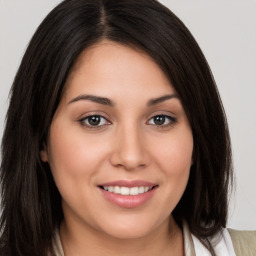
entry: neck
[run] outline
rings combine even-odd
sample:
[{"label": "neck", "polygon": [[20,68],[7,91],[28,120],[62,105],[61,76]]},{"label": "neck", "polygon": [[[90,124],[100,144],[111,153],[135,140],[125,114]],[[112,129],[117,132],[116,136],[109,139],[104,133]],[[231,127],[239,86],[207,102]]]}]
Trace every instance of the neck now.
[{"label": "neck", "polygon": [[158,228],[146,236],[137,238],[121,239],[114,237],[94,229],[89,226],[85,227],[80,225],[76,226],[73,222],[72,226],[66,221],[61,222],[60,235],[65,256],[74,256],[89,255],[100,256],[104,255],[121,256],[153,256],[158,255],[167,256],[183,256],[183,239],[182,232],[171,215],[170,219],[161,224]]}]

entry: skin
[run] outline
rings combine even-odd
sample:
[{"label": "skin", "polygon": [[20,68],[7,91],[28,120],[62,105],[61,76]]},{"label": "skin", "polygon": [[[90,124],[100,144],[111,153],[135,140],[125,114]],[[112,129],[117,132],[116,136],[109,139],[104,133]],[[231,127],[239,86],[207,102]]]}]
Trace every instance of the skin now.
[{"label": "skin", "polygon": [[[171,213],[179,201],[186,187],[192,162],[193,141],[191,129],[181,103],[174,89],[165,75],[155,62],[147,55],[140,51],[120,44],[108,41],[102,41],[84,51],[77,60],[67,80],[64,94],[52,121],[47,144],[41,152],[42,161],[49,162],[54,179],[62,197],[64,219],[61,225],[60,233],[65,255],[120,255],[184,255],[182,231],[172,218]],[[118,206],[105,199],[98,185],[112,180],[145,180],[158,185],[152,198],[143,205],[133,208],[126,208]],[[107,98],[113,102],[113,106],[97,103],[89,99],[76,99],[82,95],[92,95]],[[95,114],[103,116],[99,125],[91,127],[87,117]],[[150,106],[147,102],[165,95],[173,96]],[[157,125],[153,116],[166,115],[172,118],[164,117],[164,124]]]}]

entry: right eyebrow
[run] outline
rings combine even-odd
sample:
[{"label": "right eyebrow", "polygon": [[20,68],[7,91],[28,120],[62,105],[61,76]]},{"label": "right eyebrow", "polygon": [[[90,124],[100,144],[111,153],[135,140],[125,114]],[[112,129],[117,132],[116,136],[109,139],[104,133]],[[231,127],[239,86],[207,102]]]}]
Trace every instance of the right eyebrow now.
[{"label": "right eyebrow", "polygon": [[68,104],[76,102],[82,100],[86,100],[94,102],[100,104],[110,106],[114,106],[114,104],[110,99],[103,97],[92,95],[83,94],[81,95],[80,95],[74,98],[70,101],[69,100]]}]

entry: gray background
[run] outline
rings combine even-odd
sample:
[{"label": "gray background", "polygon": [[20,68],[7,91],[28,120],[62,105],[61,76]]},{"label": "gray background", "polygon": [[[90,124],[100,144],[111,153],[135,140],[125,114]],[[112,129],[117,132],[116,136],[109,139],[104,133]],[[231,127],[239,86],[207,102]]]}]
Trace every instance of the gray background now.
[{"label": "gray background", "polygon": [[[255,165],[256,157],[256,64],[256,0],[169,0],[160,1],[168,6],[188,27],[200,45],[211,67],[220,91],[229,122],[232,141],[234,158],[234,165],[236,177],[236,190],[232,198],[230,206],[230,215],[228,226],[237,229],[256,229],[256,169]],[[46,15],[61,0],[0,0],[0,140],[3,132],[4,119],[8,104],[8,94],[11,84],[28,42],[36,28]]]}]

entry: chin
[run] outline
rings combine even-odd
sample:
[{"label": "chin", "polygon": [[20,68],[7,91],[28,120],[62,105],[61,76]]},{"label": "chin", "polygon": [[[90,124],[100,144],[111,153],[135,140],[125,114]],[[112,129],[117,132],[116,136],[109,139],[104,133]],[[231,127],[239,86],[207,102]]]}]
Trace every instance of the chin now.
[{"label": "chin", "polygon": [[114,238],[121,239],[136,239],[145,237],[151,234],[159,225],[159,224],[152,220],[146,220],[146,218],[142,219],[144,220],[139,219],[135,220],[133,218],[133,222],[131,219],[127,218],[128,219],[124,219],[120,220],[116,219],[115,223],[108,223],[107,226],[102,227],[102,231],[110,236]]}]

